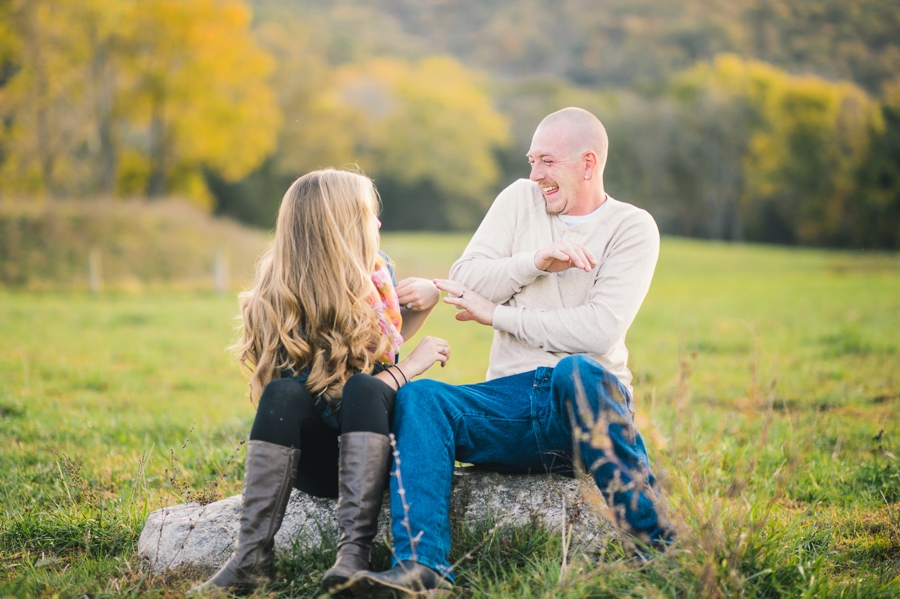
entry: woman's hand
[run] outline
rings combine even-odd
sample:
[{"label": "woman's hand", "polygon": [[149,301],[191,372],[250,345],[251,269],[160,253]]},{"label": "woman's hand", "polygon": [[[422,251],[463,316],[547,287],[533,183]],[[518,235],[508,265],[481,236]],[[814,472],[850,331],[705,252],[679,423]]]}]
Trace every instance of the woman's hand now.
[{"label": "woman's hand", "polygon": [[431,280],[415,277],[410,277],[399,282],[396,289],[401,307],[401,313],[403,320],[401,331],[402,336],[406,339],[413,337],[421,328],[430,313],[440,298],[440,293]]},{"label": "woman's hand", "polygon": [[410,277],[402,280],[397,284],[396,289],[400,305],[407,310],[419,312],[423,312],[431,310],[437,303],[441,294],[431,280],[417,277]]},{"label": "woman's hand", "polygon": [[421,340],[417,346],[408,357],[397,365],[402,371],[406,378],[410,379],[423,373],[431,367],[435,362],[440,362],[442,367],[446,364],[450,356],[450,349],[448,343],[444,340],[439,338],[426,336]]}]

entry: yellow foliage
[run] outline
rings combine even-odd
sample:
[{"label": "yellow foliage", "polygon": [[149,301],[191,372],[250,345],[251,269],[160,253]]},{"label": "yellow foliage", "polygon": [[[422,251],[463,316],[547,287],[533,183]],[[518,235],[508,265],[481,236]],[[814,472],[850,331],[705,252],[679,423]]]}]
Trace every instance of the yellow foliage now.
[{"label": "yellow foliage", "polygon": [[212,168],[231,180],[242,178],[274,150],[281,116],[269,79],[274,61],[259,48],[251,32],[251,12],[243,0],[15,0],[0,7],[0,60],[6,59],[19,68],[0,90],[0,122],[0,139],[6,158],[0,168],[0,193],[41,192],[69,195],[95,194],[107,169],[112,186],[129,193],[145,192],[155,176],[160,191],[183,192],[205,206],[211,201],[201,177],[203,168]]},{"label": "yellow foliage", "polygon": [[284,23],[269,23],[258,28],[256,33],[260,43],[276,60],[277,68],[274,78],[284,122],[279,134],[276,168],[281,173],[297,177],[311,170],[328,166],[338,166],[355,161],[360,137],[365,135],[364,123],[360,115],[338,102],[333,94],[327,92],[333,84],[333,73],[321,49],[310,38],[313,34],[295,19]]},{"label": "yellow foliage", "polygon": [[366,122],[366,132],[360,141],[359,161],[377,174],[382,173],[409,183],[428,180],[455,196],[471,199],[483,205],[491,200],[488,193],[500,174],[492,150],[509,142],[508,123],[492,106],[489,97],[481,90],[482,78],[450,57],[432,57],[413,62],[390,58],[374,59],[345,67],[336,76],[336,85],[327,96],[329,103],[342,106]]},{"label": "yellow foliage", "polygon": [[885,85],[884,99],[885,103],[896,108],[900,108],[900,76]]},{"label": "yellow foliage", "polygon": [[144,153],[135,148],[125,147],[119,157],[119,164],[117,186],[116,192],[123,197],[133,197],[142,195],[146,188],[146,183],[151,173],[151,166]]},{"label": "yellow foliage", "polygon": [[0,90],[0,141],[7,156],[0,171],[0,193],[24,192],[29,193],[47,191],[47,179],[54,177],[62,180],[62,173],[70,170],[71,157],[67,155],[83,138],[85,127],[82,101],[86,94],[86,66],[83,62],[84,45],[76,43],[83,22],[91,18],[88,8],[69,1],[51,5],[47,0],[19,0],[10,4],[0,15],[0,56],[20,68]]},{"label": "yellow foliage", "polygon": [[[128,64],[127,73],[130,83],[125,96],[124,109],[138,127],[151,129],[156,118],[163,126],[162,140],[167,161],[197,169],[205,165],[216,169],[227,179],[238,180],[259,164],[274,149],[281,118],[274,92],[268,80],[274,65],[270,57],[258,47],[250,31],[251,13],[244,3],[236,0],[141,0],[129,16],[127,36],[140,50]],[[192,193],[190,189],[172,189]]]}]

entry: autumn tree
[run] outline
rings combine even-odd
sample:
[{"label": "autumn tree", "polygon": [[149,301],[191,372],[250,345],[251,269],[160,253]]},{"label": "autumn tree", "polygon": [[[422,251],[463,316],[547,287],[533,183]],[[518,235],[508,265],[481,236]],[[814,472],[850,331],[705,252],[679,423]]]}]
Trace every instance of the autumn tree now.
[{"label": "autumn tree", "polygon": [[507,120],[494,109],[478,75],[449,57],[432,57],[413,62],[387,58],[375,59],[342,68],[336,75],[336,83],[322,101],[342,107],[360,117],[365,125],[358,136],[353,158],[372,174],[383,194],[385,227],[402,228],[464,228],[476,225],[494,197],[500,173],[493,151],[509,142]]},{"label": "autumn tree", "polygon": [[3,43],[5,80],[0,88],[0,113],[2,125],[0,137],[4,158],[0,168],[0,192],[68,194],[75,191],[72,182],[81,179],[80,167],[84,164],[74,152],[77,147],[86,141],[88,112],[86,103],[87,91],[85,66],[76,34],[71,27],[79,8],[68,1],[55,5],[46,0],[16,0],[6,6],[0,16],[4,30]]},{"label": "autumn tree", "polygon": [[481,76],[449,57],[432,57],[414,61],[386,57],[363,59],[332,68],[326,55],[328,46],[315,30],[287,19],[278,23],[267,23],[256,29],[259,41],[277,61],[276,76],[280,108],[285,117],[274,155],[245,181],[230,185],[210,176],[222,212],[270,227],[284,188],[295,178],[312,169],[332,166],[357,165],[373,178],[382,196],[384,229],[429,229],[472,228],[479,222],[496,193],[501,176],[495,152],[509,142],[507,120],[494,109]]},{"label": "autumn tree", "polygon": [[886,86],[885,96],[880,106],[884,126],[874,128],[868,158],[862,165],[857,176],[855,200],[850,207],[850,229],[845,244],[854,247],[878,248],[900,250],[900,78]]},{"label": "autumn tree", "polygon": [[689,196],[700,200],[694,215],[707,222],[701,236],[789,243],[833,244],[843,237],[851,202],[856,202],[854,178],[867,156],[871,132],[878,129],[881,121],[876,106],[864,91],[848,82],[831,82],[812,76],[793,76],[765,63],[743,60],[733,55],[722,55],[710,63],[701,63],[675,79],[670,89],[679,106],[679,130],[669,141],[672,158],[668,168],[678,172],[685,202]]},{"label": "autumn tree", "polygon": [[13,0],[0,8],[0,52],[0,192],[7,194],[96,195],[180,193],[206,205],[211,201],[202,177],[203,169],[213,169],[229,179],[239,179],[262,161],[274,148],[280,114],[269,80],[273,62],[256,44],[250,30],[251,20],[248,7],[239,0]]},{"label": "autumn tree", "polygon": [[71,26],[75,27],[76,47],[80,49],[78,62],[87,65],[88,93],[86,100],[93,118],[86,119],[93,129],[88,132],[94,166],[94,178],[89,183],[92,188],[107,196],[114,195],[117,183],[120,141],[116,132],[117,99],[123,56],[124,42],[120,25],[133,5],[133,0],[91,0],[78,4]]},{"label": "autumn tree", "polygon": [[273,67],[270,57],[259,48],[250,31],[251,16],[246,4],[237,0],[140,0],[129,16],[127,34],[130,46],[130,56],[122,100],[130,131],[137,141],[129,147],[128,172],[122,174],[129,192],[144,191],[150,196],[171,192],[181,192],[202,201],[209,201],[202,175],[203,167],[214,169],[230,180],[241,178],[262,161],[275,147],[276,131],[281,122],[281,115],[268,79]]},{"label": "autumn tree", "polygon": [[[819,245],[839,245],[847,235],[848,216],[854,203],[862,201],[855,187],[856,172],[867,158],[870,147],[870,132],[881,129],[881,120],[876,106],[861,89],[847,82],[829,82],[811,76],[783,78],[784,85],[774,90],[766,100],[767,127],[752,139],[747,168],[748,178],[745,210],[749,218],[748,226],[755,226],[754,238]],[[776,237],[772,228],[783,230]]]},{"label": "autumn tree", "polygon": [[7,154],[4,175],[6,191],[47,192],[53,195],[115,194],[117,181],[119,149],[117,108],[121,68],[125,59],[122,24],[134,6],[134,0],[37,0],[29,1],[15,0],[4,15],[0,13],[0,27],[6,27],[6,63],[9,79],[0,88],[0,104],[7,126],[3,132]]},{"label": "autumn tree", "polygon": [[366,124],[359,113],[336,101],[328,92],[335,84],[335,71],[328,61],[328,32],[323,27],[300,20],[290,10],[275,10],[254,32],[259,45],[273,58],[275,68],[271,77],[283,121],[277,136],[277,146],[266,160],[250,174],[239,181],[229,182],[216,173],[207,171],[206,178],[215,195],[217,212],[266,228],[272,227],[284,192],[295,179],[308,171],[328,166],[341,166],[357,159],[359,139],[367,134]]}]

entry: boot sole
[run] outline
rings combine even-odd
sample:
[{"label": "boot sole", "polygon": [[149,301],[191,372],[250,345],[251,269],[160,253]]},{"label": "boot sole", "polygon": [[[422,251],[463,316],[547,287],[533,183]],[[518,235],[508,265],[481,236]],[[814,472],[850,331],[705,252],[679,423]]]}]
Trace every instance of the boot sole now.
[{"label": "boot sole", "polygon": [[351,580],[352,576],[341,574],[332,574],[323,578],[321,586],[323,591],[332,597],[352,597],[353,593],[351,589]]},{"label": "boot sole", "polygon": [[435,589],[416,591],[403,587],[397,586],[381,581],[377,581],[364,577],[350,580],[350,588],[356,597],[363,597],[371,599],[447,599],[453,597],[453,589]]}]

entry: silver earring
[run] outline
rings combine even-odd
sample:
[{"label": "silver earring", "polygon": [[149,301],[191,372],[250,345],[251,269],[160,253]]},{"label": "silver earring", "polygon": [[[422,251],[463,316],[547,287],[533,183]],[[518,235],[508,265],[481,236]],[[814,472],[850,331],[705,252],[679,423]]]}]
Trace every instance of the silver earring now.
[{"label": "silver earring", "polygon": [[590,178],[590,176],[586,174],[585,174],[584,178],[585,180],[589,180]]}]

